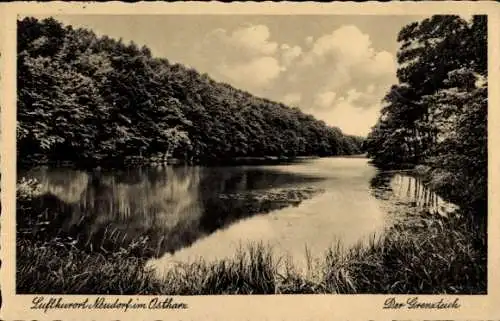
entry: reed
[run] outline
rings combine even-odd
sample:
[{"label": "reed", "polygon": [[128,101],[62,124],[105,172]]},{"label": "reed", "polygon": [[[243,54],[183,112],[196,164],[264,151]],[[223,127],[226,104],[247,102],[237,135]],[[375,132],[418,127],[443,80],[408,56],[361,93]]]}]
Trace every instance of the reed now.
[{"label": "reed", "polygon": [[22,238],[17,243],[17,293],[98,294],[161,294],[184,295],[239,294],[276,294],[321,293],[350,294],[358,293],[399,294],[486,294],[486,249],[484,239],[475,228],[458,219],[423,217],[392,226],[382,238],[374,238],[347,250],[339,243],[334,244],[324,253],[313,253],[310,248],[305,247],[306,271],[301,272],[289,258],[278,256],[271,246],[259,243],[241,246],[233,257],[211,262],[199,259],[189,263],[179,264],[168,271],[162,279],[156,278],[151,270],[145,267],[146,259],[132,256],[126,250],[116,253],[89,252],[55,243],[40,243]]}]

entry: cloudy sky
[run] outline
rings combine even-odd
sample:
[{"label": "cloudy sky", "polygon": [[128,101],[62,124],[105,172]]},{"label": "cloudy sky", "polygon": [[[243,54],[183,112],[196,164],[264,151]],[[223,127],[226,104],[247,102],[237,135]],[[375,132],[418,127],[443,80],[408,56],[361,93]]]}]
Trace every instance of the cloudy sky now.
[{"label": "cloudy sky", "polygon": [[397,35],[400,29],[407,24],[425,18],[420,16],[337,16],[333,15],[315,16],[300,15],[258,16],[225,15],[129,16],[54,16],[61,22],[78,27],[88,27],[100,35],[104,34],[127,41],[132,40],[139,45],[147,45],[155,55],[196,68],[199,72],[205,72],[218,81],[226,82],[257,95],[298,107],[349,134],[366,135],[377,119],[382,98],[389,87],[396,82],[395,74],[396,68],[395,56],[398,48]]}]

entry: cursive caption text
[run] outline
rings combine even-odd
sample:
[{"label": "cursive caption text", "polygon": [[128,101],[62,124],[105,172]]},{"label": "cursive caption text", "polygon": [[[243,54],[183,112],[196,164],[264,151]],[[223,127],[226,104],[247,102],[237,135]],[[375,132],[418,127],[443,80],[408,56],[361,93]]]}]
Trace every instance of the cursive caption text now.
[{"label": "cursive caption text", "polygon": [[457,309],[461,307],[458,297],[450,300],[446,300],[443,298],[439,299],[435,299],[431,301],[424,301],[417,297],[412,297],[405,300],[398,300],[394,297],[390,297],[385,300],[384,304],[383,309]]},{"label": "cursive caption text", "polygon": [[169,297],[163,298],[157,297],[147,300],[139,298],[116,298],[112,299],[103,297],[98,297],[92,300],[93,299],[86,298],[79,301],[70,301],[60,297],[49,297],[38,296],[33,298],[31,309],[42,310],[46,313],[50,310],[65,309],[112,309],[126,311],[134,309],[188,309],[188,304],[180,302],[175,302],[173,298]]}]

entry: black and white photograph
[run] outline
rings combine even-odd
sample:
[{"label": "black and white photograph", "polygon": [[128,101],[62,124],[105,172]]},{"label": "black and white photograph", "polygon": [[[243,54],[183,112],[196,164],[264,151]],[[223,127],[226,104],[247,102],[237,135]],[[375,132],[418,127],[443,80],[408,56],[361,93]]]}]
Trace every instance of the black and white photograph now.
[{"label": "black and white photograph", "polygon": [[15,293],[35,295],[174,295],[179,297],[203,295],[372,294],[399,295],[488,295],[488,15],[484,14],[437,14],[415,15],[410,12],[398,15],[310,14],[183,15],[169,14],[79,14],[21,15],[17,16],[16,206]]}]

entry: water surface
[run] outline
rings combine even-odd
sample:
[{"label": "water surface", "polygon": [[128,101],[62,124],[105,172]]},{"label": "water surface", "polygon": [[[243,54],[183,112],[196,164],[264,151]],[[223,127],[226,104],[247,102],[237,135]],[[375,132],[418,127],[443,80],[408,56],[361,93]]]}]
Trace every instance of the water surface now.
[{"label": "water surface", "polygon": [[347,248],[381,234],[393,223],[425,210],[445,214],[450,206],[406,172],[379,172],[363,158],[321,158],[283,165],[264,166],[199,167],[189,166],[146,168],[106,171],[85,171],[66,168],[39,167],[19,172],[20,177],[35,178],[41,183],[42,196],[34,201],[33,206],[41,213],[41,222],[34,227],[26,217],[18,217],[18,229],[37,238],[48,239],[58,237],[71,238],[77,246],[106,252],[119,251],[123,248],[136,248],[134,254],[149,257],[148,265],[153,267],[160,276],[176,262],[188,262],[202,258],[208,261],[234,256],[239,247],[248,243],[260,242],[271,245],[277,255],[288,257],[299,267],[305,266],[306,250],[313,256],[322,256],[330,246],[340,242]]}]

